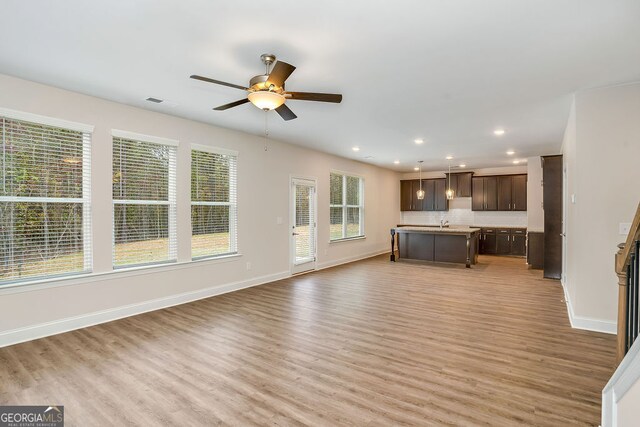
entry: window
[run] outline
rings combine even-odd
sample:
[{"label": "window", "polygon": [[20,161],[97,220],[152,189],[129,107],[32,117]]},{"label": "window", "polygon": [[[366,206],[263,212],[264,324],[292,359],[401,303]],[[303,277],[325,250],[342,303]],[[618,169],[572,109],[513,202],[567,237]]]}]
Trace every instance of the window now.
[{"label": "window", "polygon": [[176,261],[177,257],[176,216],[176,142],[159,138],[141,136],[120,131],[113,131],[113,172],[112,183],[114,226],[113,249],[113,264],[115,268]]},{"label": "window", "polygon": [[[0,284],[24,280],[91,271],[90,204],[90,128],[79,124],[75,130],[57,126],[0,116],[0,136],[2,143],[0,161]],[[42,118],[42,123],[53,123],[57,120]],[[17,116],[34,117],[20,112]]]},{"label": "window", "polygon": [[198,258],[225,255],[237,253],[237,153],[204,146],[197,146],[193,145],[191,153],[191,211],[192,233],[192,258]]},{"label": "window", "polygon": [[330,173],[330,240],[335,240],[358,237],[364,236],[364,200],[363,193],[364,182],[362,178],[355,176],[351,176],[338,173]]}]

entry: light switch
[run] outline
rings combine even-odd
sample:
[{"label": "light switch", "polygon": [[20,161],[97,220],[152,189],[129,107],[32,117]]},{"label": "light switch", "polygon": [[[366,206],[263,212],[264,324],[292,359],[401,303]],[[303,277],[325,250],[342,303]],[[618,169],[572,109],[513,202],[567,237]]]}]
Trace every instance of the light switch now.
[{"label": "light switch", "polygon": [[625,236],[629,234],[631,226],[631,223],[619,223],[619,234],[621,235],[625,235]]},{"label": "light switch", "polygon": [[278,225],[282,225],[283,223],[283,218],[279,216],[276,219],[277,226]]},{"label": "light switch", "polygon": [[576,203],[576,196],[575,194],[571,194],[571,203],[574,204]]}]

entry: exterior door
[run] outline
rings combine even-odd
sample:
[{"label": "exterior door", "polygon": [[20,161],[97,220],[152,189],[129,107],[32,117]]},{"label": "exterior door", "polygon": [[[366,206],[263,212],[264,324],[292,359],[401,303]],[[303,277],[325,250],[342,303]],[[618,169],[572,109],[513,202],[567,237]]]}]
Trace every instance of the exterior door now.
[{"label": "exterior door", "polygon": [[316,268],[316,242],[317,238],[316,227],[316,184],[314,180],[292,178],[291,183],[291,267],[292,274],[313,270]]}]

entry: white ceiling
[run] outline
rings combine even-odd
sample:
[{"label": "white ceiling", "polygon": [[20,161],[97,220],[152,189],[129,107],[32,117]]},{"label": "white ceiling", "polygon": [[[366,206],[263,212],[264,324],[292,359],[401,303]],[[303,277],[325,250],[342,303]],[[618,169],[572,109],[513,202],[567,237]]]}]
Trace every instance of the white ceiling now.
[{"label": "white ceiling", "polygon": [[[370,0],[277,1],[149,0],[3,0],[0,16],[0,72],[124,103],[256,134],[264,132],[264,113],[248,104],[220,113],[210,108],[242,98],[244,92],[188,79],[193,73],[246,86],[250,77],[263,72],[259,54],[269,52],[298,67],[287,82],[288,90],[343,93],[342,105],[299,101],[287,102],[299,118],[286,123],[274,112],[269,113],[270,137],[402,171],[411,170],[417,160],[424,160],[425,169],[443,169],[448,154],[472,168],[508,165],[512,160],[504,152],[513,148],[518,158],[559,152],[572,95],[577,90],[640,79],[640,0],[404,0],[392,1]],[[143,101],[149,96],[169,100],[174,106]],[[497,126],[508,130],[501,138],[492,134]],[[414,145],[414,138],[424,138],[424,145]],[[356,154],[351,148],[357,145],[362,149]]]}]

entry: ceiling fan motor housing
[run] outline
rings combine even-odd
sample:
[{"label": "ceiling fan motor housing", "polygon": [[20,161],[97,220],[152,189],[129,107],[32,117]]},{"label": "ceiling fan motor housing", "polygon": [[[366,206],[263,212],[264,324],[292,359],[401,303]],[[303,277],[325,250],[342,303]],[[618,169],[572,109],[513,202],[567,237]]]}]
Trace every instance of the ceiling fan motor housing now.
[{"label": "ceiling fan motor housing", "polygon": [[268,82],[269,75],[259,75],[252,78],[249,83],[249,91],[254,91],[269,90],[273,92],[280,93],[284,92],[284,85],[280,87],[272,83]]}]

